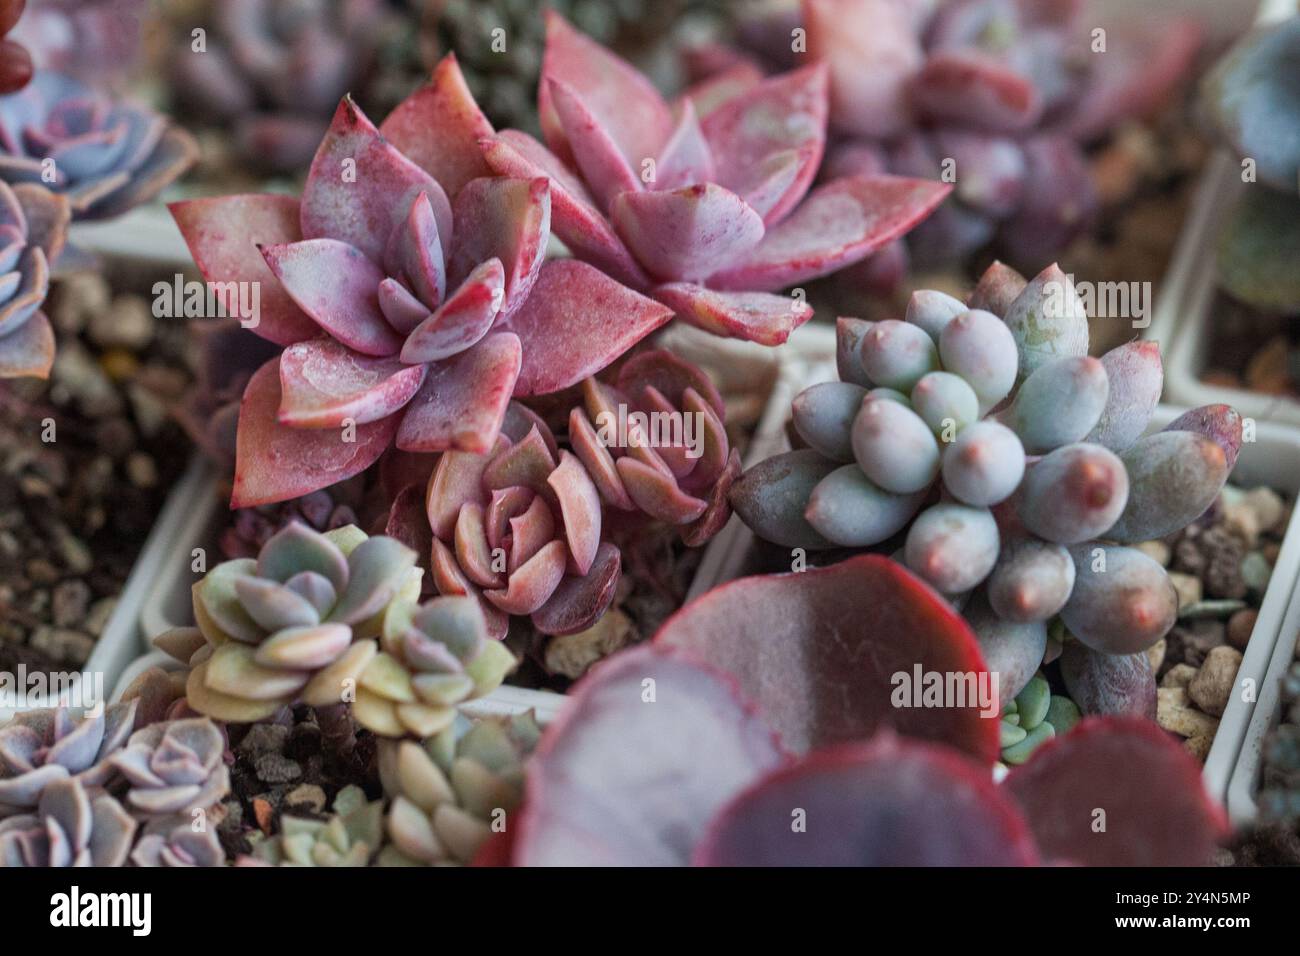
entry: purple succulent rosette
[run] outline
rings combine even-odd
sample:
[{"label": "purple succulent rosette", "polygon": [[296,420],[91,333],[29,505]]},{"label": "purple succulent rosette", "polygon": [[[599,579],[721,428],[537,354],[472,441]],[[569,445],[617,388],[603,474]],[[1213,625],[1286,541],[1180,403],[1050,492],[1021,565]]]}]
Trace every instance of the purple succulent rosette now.
[{"label": "purple succulent rosette", "polygon": [[200,119],[232,128],[237,149],[246,161],[274,171],[294,174],[310,162],[338,101],[363,81],[387,29],[385,0],[221,0],[212,6],[206,50],[193,51],[187,37],[176,42],[177,52],[171,64],[172,79],[180,102],[196,110]]},{"label": "purple succulent rosette", "polygon": [[144,15],[148,12],[149,0],[29,0],[26,10],[11,36],[28,48],[38,69],[49,69],[98,85],[122,76],[138,64],[142,45]]},{"label": "purple succulent rosette", "polygon": [[[955,172],[953,197],[905,239],[881,249],[857,275],[879,289],[893,289],[912,263],[925,266],[958,262],[989,244],[1014,264],[1037,272],[1094,221],[1098,203],[1083,148],[1126,121],[1150,115],[1167,103],[1191,70],[1203,31],[1191,17],[1104,17],[1084,0],[955,0],[941,4],[909,0],[802,0],[742,18],[740,40],[768,66],[786,69],[792,61],[824,63],[829,73],[831,142],[822,175],[893,174],[936,179]],[[753,87],[763,74],[745,54],[732,54],[704,88]],[[807,54],[790,54],[791,28],[806,29]]]},{"label": "purple succulent rosette", "polygon": [[111,99],[69,77],[41,70],[22,91],[0,98],[0,177],[11,184],[41,183],[66,196],[75,219],[101,219],[116,216],[153,198],[197,161],[198,147],[193,137],[156,112],[126,101]]},{"label": "purple succulent rosette", "polygon": [[48,294],[50,264],[64,246],[71,210],[65,198],[49,192],[40,185],[25,183],[12,187],[0,181],[0,379],[26,376],[46,378],[53,362],[55,343],[51,324],[40,308]]}]

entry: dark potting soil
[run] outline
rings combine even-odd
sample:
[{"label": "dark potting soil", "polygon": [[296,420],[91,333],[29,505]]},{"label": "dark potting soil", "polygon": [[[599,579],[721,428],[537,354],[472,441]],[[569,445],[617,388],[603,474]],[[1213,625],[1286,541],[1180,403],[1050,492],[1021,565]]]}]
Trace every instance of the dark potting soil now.
[{"label": "dark potting soil", "polygon": [[120,592],[169,491],[188,460],[188,442],[168,411],[191,379],[185,327],[154,320],[146,297],[129,293],[114,295],[111,283],[99,274],[82,273],[56,281],[47,308],[58,337],[58,355],[48,383],[30,379],[0,383],[0,669],[25,668],[47,672],[83,667],[115,606]]}]

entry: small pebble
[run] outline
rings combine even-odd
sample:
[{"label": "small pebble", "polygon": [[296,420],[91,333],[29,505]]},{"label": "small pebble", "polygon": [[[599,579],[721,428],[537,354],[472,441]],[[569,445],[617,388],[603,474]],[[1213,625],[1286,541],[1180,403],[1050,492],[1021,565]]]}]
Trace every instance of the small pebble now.
[{"label": "small pebble", "polygon": [[1211,649],[1196,675],[1188,684],[1187,691],[1190,698],[1203,711],[1217,717],[1222,715],[1229,701],[1242,657],[1241,653],[1234,648],[1225,645]]},{"label": "small pebble", "polygon": [[635,626],[625,614],[615,609],[608,612],[590,628],[573,634],[553,637],[547,643],[544,655],[544,664],[548,671],[574,679],[580,677],[591,665],[633,642],[637,635]]},{"label": "small pebble", "polygon": [[327,800],[326,794],[322,788],[313,784],[302,784],[285,794],[284,801],[284,807],[298,809],[305,808],[317,814],[324,812]]},{"label": "small pebble", "polygon": [[98,636],[102,633],[118,604],[118,597],[108,597],[99,600],[91,605],[84,622],[85,629],[93,635]]},{"label": "small pebble", "polygon": [[1163,688],[1185,688],[1197,674],[1197,668],[1187,664],[1177,664],[1168,671],[1161,680],[1159,686]]},{"label": "small pebble", "polygon": [[1258,616],[1258,610],[1251,608],[1245,608],[1236,612],[1229,618],[1227,626],[1227,641],[1231,646],[1244,651],[1253,632]]},{"label": "small pebble", "polygon": [[88,337],[98,346],[106,349],[118,347],[135,351],[143,350],[153,340],[155,332],[155,321],[148,302],[140,296],[122,295],[114,299],[109,307],[91,316],[87,328]]},{"label": "small pebble", "polygon": [[1198,762],[1203,764],[1206,760],[1213,744],[1214,736],[1210,734],[1199,734],[1188,738],[1184,742],[1184,747]]},{"label": "small pebble", "polygon": [[1174,572],[1170,572],[1168,576],[1178,595],[1178,606],[1180,613],[1184,609],[1201,601],[1202,597],[1202,584],[1199,578],[1189,574]]},{"label": "small pebble", "polygon": [[1282,529],[1278,527],[1287,510],[1283,499],[1272,489],[1265,485],[1251,489],[1246,494],[1242,502],[1255,513],[1258,525],[1261,531],[1266,533]]},{"label": "small pebble", "polygon": [[47,655],[53,659],[79,668],[85,664],[94,648],[94,639],[87,634],[69,628],[41,626],[32,635],[30,643],[33,648]]},{"label": "small pebble", "polygon": [[128,479],[134,487],[148,489],[156,486],[158,482],[158,470],[154,460],[150,455],[142,452],[133,452],[127,459],[125,467]]},{"label": "small pebble", "polygon": [[1260,551],[1253,551],[1246,555],[1241,564],[1241,576],[1248,588],[1257,593],[1262,594],[1267,588],[1272,572],[1272,566]]},{"label": "small pebble", "polygon": [[1166,655],[1168,643],[1165,638],[1162,638],[1146,651],[1152,674],[1158,673]]},{"label": "small pebble", "polygon": [[1172,556],[1170,546],[1163,541],[1153,540],[1137,544],[1135,548],[1150,557],[1162,566],[1168,567]]},{"label": "small pebble", "polygon": [[54,624],[59,627],[73,627],[84,622],[92,593],[91,588],[82,580],[69,580],[61,583],[54,588],[52,596],[52,615]]},{"label": "small pebble", "polygon": [[1186,738],[1201,735],[1213,736],[1217,729],[1219,721],[1215,718],[1200,711],[1192,706],[1187,690],[1181,687],[1169,688],[1162,687],[1157,689],[1157,723],[1164,729]]},{"label": "small pebble", "polygon": [[259,780],[266,784],[286,783],[299,779],[302,775],[302,768],[300,764],[280,753],[266,752],[255,757],[253,761],[254,770]]}]

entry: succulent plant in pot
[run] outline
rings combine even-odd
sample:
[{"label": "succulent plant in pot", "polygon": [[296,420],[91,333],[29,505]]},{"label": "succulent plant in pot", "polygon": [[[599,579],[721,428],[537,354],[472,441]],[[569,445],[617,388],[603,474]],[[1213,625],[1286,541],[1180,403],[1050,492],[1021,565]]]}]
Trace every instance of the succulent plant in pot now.
[{"label": "succulent plant in pot", "polygon": [[573,259],[542,263],[549,232],[551,193],[547,180],[491,177],[476,142],[492,130],[466,90],[453,58],[439,64],[430,83],[415,92],[377,129],[349,99],[341,104],[316,156],[300,200],[285,196],[234,196],[177,203],[171,209],[206,279],[220,283],[258,282],[263,290],[256,334],[285,347],[281,355],[259,368],[247,385],[239,419],[233,506],[286,500],[366,470],[391,444],[409,452],[492,451],[510,397],[559,391],[598,371],[672,316],[669,310]]},{"label": "succulent plant in pot", "polygon": [[[827,64],[830,80],[830,125],[838,137],[827,151],[827,169],[834,174],[888,172],[954,182],[953,196],[905,240],[885,249],[852,276],[888,290],[903,279],[910,262],[921,268],[960,262],[987,246],[1019,267],[1036,271],[1050,262],[1095,219],[1098,202],[1084,148],[1131,119],[1148,117],[1170,100],[1191,68],[1202,34],[1193,17],[1137,18],[1106,15],[1080,0],[957,0],[945,3],[895,3],[890,0],[808,0],[780,5],[782,15],[743,16],[738,34],[768,64],[772,50],[781,50],[780,68],[816,60]],[[729,71],[735,82],[753,82],[753,62],[742,60]],[[791,54],[793,28],[803,29],[806,49]]]},{"label": "succulent plant in pot", "polygon": [[0,98],[0,177],[10,183],[43,183],[67,197],[75,219],[103,219],[117,216],[157,195],[195,162],[199,150],[193,137],[161,115],[144,106],[111,97],[68,76],[41,69],[24,89]]},{"label": "succulent plant in pot", "polygon": [[1229,295],[1259,311],[1293,317],[1300,314],[1300,284],[1296,279],[1291,253],[1300,239],[1300,154],[1293,133],[1300,110],[1300,98],[1288,77],[1300,50],[1300,16],[1258,28],[1239,41],[1207,75],[1202,85],[1202,101],[1217,136],[1242,160],[1242,178],[1247,184],[1238,206],[1222,230],[1217,267],[1221,284]]},{"label": "succulent plant in pot", "polygon": [[642,74],[550,12],[538,105],[545,145],[517,129],[482,137],[485,161],[501,175],[548,178],[553,200],[553,230],[575,255],[666,304],[685,321],[714,333],[777,346],[813,314],[804,299],[773,294],[860,261],[925,218],[950,190],[944,183],[885,176],[846,176],[808,192],[825,150],[828,92],[826,68],[812,66],[758,82],[728,98],[685,96],[670,106]]},{"label": "succulent plant in pot", "polygon": [[484,717],[462,733],[451,727],[424,741],[382,741],[379,752],[379,767],[384,790],[393,799],[385,819],[389,844],[378,856],[379,865],[430,865],[451,862],[470,863],[493,833],[508,833],[511,817],[522,801],[525,761],[533,752],[541,733],[531,711],[508,717]]},{"label": "succulent plant in pot", "polygon": [[1084,713],[1138,712],[1154,717],[1155,681],[1140,655],[1174,625],[1179,599],[1163,567],[1133,546],[1183,529],[1214,503],[1235,463],[1241,440],[1241,417],[1222,404],[1190,411],[1159,432],[1143,436],[1160,394],[1163,376],[1157,343],[1132,341],[1096,359],[1087,356],[1088,321],[1070,280],[1054,265],[1030,281],[998,263],[987,270],[967,303],[928,289],[912,294],[905,321],[839,319],[839,382],[814,385],[796,397],[791,414],[802,447],[751,467],[732,487],[732,505],[757,535],[782,547],[803,549],[897,547],[898,558],[964,611],[992,668],[1001,673],[1003,704],[1009,704],[1060,645],[1048,640],[1048,623],[1058,616],[1078,645],[1063,663],[1065,682]]},{"label": "succulent plant in pot", "polygon": [[[169,68],[177,102],[201,124],[228,131],[241,162],[253,169],[293,175],[310,162],[337,102],[348,92],[361,93],[383,42],[393,26],[393,12],[385,0],[224,0],[207,3],[197,19],[176,16]],[[201,44],[194,36],[201,30]]]}]

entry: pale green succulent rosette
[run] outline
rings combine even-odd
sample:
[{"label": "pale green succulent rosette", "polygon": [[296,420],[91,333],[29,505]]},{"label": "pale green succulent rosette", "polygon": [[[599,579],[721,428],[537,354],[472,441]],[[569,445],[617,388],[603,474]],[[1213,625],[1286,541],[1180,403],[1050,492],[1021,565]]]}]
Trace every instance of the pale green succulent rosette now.
[{"label": "pale green succulent rosette", "polygon": [[1079,708],[1067,697],[1051,694],[1047,680],[1040,674],[1033,677],[1004,710],[1000,726],[1000,744],[1003,763],[1015,766],[1026,762],[1037,748],[1057,735],[1067,733],[1081,718]]},{"label": "pale green succulent rosette", "polygon": [[477,600],[467,596],[441,596],[420,605],[408,600],[396,600],[388,606],[382,623],[379,652],[368,661],[360,675],[353,713],[360,724],[380,736],[430,738],[448,729],[456,719],[458,704],[492,693],[518,663],[501,642],[488,638],[485,616]]},{"label": "pale green succulent rosette", "polygon": [[383,841],[383,800],[368,802],[362,789],[354,784],[341,789],[333,802],[333,814],[325,821],[291,816],[281,817],[281,830],[275,837],[257,842],[252,858],[240,858],[238,865],[306,866],[311,867],[366,867]]},{"label": "pale green succulent rosette", "polygon": [[220,721],[247,723],[265,719],[295,701],[323,707],[349,700],[363,671],[377,653],[384,612],[394,600],[417,598],[422,574],[414,552],[393,537],[369,537],[352,525],[321,534],[295,521],[268,540],[257,559],[237,559],[215,566],[192,590],[197,628],[178,629],[158,637],[156,644],[191,667],[185,691],[191,708]]},{"label": "pale green succulent rosette", "polygon": [[425,741],[382,741],[379,750],[380,775],[386,793],[393,799],[385,820],[388,843],[376,860],[379,865],[397,866],[468,864],[493,832],[503,832],[511,823],[510,816],[523,801],[524,763],[542,734],[531,710],[518,716],[481,718],[459,737],[454,726]]}]

